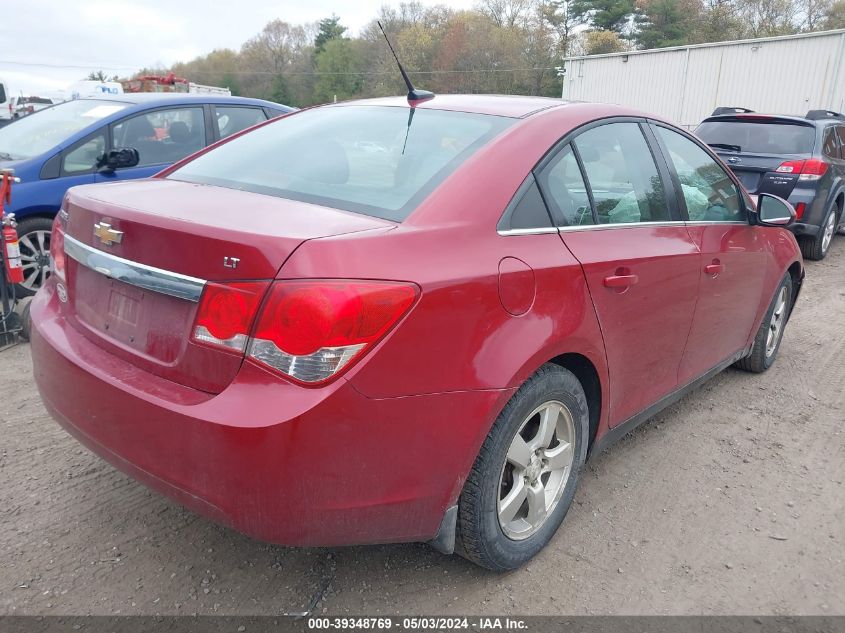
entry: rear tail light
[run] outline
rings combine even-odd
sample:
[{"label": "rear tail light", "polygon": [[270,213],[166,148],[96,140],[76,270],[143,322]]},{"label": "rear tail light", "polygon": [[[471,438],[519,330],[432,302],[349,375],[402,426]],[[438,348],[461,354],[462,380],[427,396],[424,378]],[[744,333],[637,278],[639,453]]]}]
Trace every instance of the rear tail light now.
[{"label": "rear tail light", "polygon": [[65,281],[66,277],[66,256],[64,250],[64,238],[66,230],[67,214],[65,210],[60,210],[53,223],[50,241],[50,268],[51,274],[61,281]]},{"label": "rear tail light", "polygon": [[247,354],[253,360],[299,382],[311,384],[323,382],[336,376],[380,340],[408,311],[417,296],[416,286],[404,283],[367,281],[280,281],[273,284],[261,310]]},{"label": "rear tail light", "polygon": [[193,331],[193,340],[205,344],[242,353],[246,348],[255,314],[269,282],[255,282],[231,283],[224,284],[207,283],[201,296]]},{"label": "rear tail light", "polygon": [[825,161],[817,159],[810,159],[806,160],[785,161],[774,170],[779,173],[799,174],[799,181],[815,181],[820,179],[827,171],[828,165]]},{"label": "rear tail light", "polygon": [[796,219],[801,219],[803,216],[805,209],[806,205],[804,202],[800,202],[795,205]]}]

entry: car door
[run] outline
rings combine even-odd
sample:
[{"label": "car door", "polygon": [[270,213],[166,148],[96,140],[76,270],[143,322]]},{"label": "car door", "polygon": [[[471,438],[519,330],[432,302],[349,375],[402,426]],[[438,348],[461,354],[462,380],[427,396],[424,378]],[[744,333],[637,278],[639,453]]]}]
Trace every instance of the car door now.
[{"label": "car door", "polygon": [[610,379],[609,414],[612,426],[618,425],[641,412],[677,388],[677,374],[695,309],[699,283],[700,255],[676,210],[666,167],[655,160],[654,141],[643,121],[626,119],[595,125],[580,133],[537,168],[537,179],[551,210],[560,225],[561,239],[583,268],[604,338]]},{"label": "car door", "polygon": [[97,182],[105,182],[150,177],[167,166],[205,147],[208,139],[203,106],[183,106],[181,107],[161,108],[133,115],[119,121],[111,126],[111,148],[116,149],[131,147],[139,151],[139,161],[138,166],[97,173]]},{"label": "car door", "polygon": [[745,206],[740,189],[726,169],[721,166],[702,145],[691,137],[659,124],[652,124],[655,134],[668,161],[681,207],[690,235],[700,251],[701,283],[698,301],[689,338],[679,372],[679,382],[686,383],[736,355],[747,345],[760,303],[766,264],[765,247],[759,228],[749,225]]}]

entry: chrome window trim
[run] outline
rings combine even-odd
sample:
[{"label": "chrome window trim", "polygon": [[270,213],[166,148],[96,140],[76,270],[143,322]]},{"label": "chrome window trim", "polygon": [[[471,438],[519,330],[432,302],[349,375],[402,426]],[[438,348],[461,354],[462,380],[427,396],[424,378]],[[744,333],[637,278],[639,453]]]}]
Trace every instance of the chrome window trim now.
[{"label": "chrome window trim", "polygon": [[138,263],[101,251],[83,243],[68,235],[64,235],[64,252],[80,264],[105,276],[140,288],[194,302],[198,302],[207,280],[205,280]]},{"label": "chrome window trim", "polygon": [[750,226],[748,222],[742,221],[686,221],[685,224],[692,226],[700,225],[704,226],[713,225],[741,225]]},{"label": "chrome window trim", "polygon": [[682,220],[673,220],[669,221],[660,221],[617,223],[612,223],[585,225],[576,225],[559,227],[560,232],[570,232],[590,230],[597,230],[620,229],[640,227],[682,226],[685,224]]},{"label": "chrome window trim", "polygon": [[557,227],[540,227],[536,228],[513,229],[505,230],[497,230],[497,233],[501,236],[533,235],[542,234],[549,234],[558,233],[559,231]]}]

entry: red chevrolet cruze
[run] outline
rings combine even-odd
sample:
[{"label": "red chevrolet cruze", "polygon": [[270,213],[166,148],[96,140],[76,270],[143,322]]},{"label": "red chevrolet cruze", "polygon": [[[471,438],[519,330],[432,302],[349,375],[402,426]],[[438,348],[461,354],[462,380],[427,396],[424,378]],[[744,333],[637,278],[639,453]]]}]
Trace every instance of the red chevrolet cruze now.
[{"label": "red chevrolet cruze", "polygon": [[143,181],[79,187],[70,190],[53,230],[53,275],[32,304],[34,374],[47,409],[69,432],[116,467],[203,514],[259,539],[302,546],[424,541],[495,570],[515,568],[549,542],[569,508],[586,458],[730,364],[759,373],[773,363],[804,272],[795,238],[783,228],[795,216],[789,204],[769,195],[752,202],[729,170],[695,137],[669,124],[620,107],[521,97],[440,96],[411,108],[404,99],[371,100],[314,108],[268,122]]}]

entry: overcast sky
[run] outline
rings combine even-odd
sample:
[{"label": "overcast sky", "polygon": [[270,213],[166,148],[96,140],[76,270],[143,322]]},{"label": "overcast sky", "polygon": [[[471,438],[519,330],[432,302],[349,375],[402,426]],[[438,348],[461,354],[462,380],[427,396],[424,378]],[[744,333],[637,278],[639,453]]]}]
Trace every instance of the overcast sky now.
[{"label": "overcast sky", "polygon": [[[241,44],[260,31],[268,21],[278,18],[294,24],[315,21],[336,13],[352,35],[376,15],[382,5],[398,5],[400,0],[236,0],[25,0],[8,4],[0,24],[0,76],[14,94],[51,96],[47,92],[63,90],[95,69],[124,76],[140,68],[186,61],[217,48],[239,48]],[[473,7],[474,0],[450,0],[441,2],[457,9]],[[437,0],[420,0],[423,5],[439,4]]]}]

